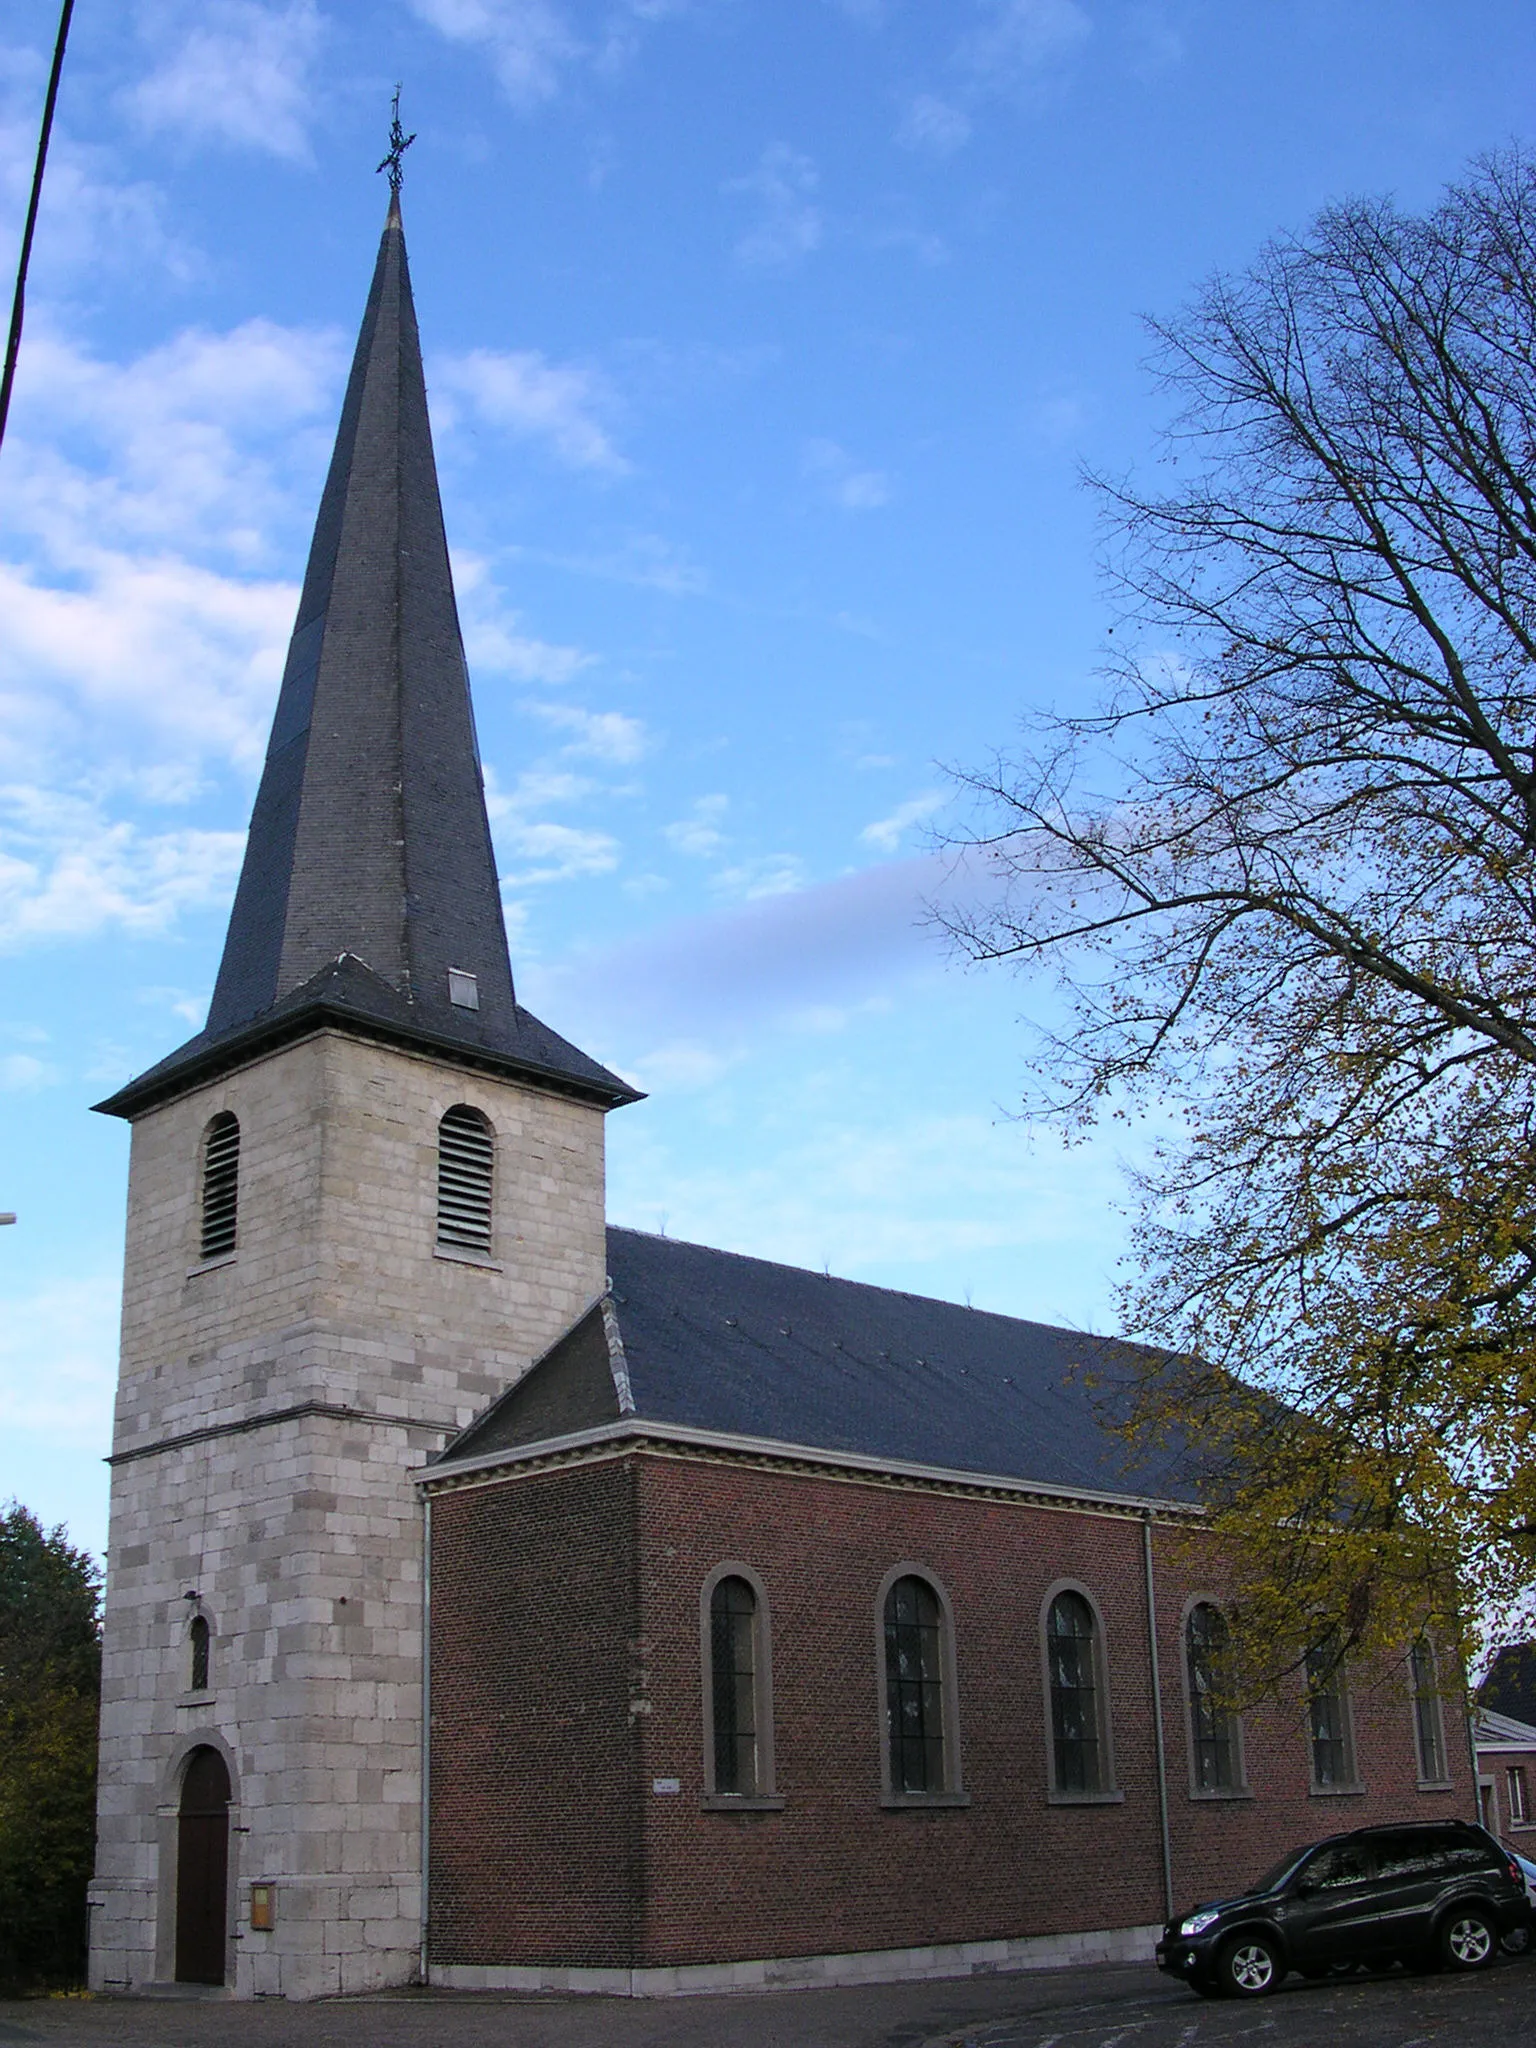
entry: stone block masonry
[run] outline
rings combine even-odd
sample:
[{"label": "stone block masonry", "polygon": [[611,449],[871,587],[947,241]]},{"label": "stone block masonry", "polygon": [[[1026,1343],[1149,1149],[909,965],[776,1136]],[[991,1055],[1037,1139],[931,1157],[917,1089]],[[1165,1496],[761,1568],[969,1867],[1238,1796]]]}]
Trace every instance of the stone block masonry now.
[{"label": "stone block masonry", "polygon": [[[233,1789],[228,1981],[237,1994],[315,1995],[408,1983],[418,1970],[421,1891],[422,1513],[411,1474],[569,1325],[604,1287],[602,1113],[570,1098],[326,1030],[146,1113],[134,1126],[105,1620],[99,1852],[93,1899],[92,1983],[135,1989],[174,1976],[177,1816],[181,1771],[200,1744],[223,1753]],[[485,1111],[497,1137],[492,1256],[478,1263],[436,1255],[437,1121],[457,1101]],[[210,1265],[199,1260],[200,1143],[210,1117],[225,1109],[241,1121],[238,1239],[233,1257]],[[189,1627],[198,1612],[211,1626],[209,1687],[192,1693]],[[250,1926],[251,1884],[275,1888],[271,1930]]]}]

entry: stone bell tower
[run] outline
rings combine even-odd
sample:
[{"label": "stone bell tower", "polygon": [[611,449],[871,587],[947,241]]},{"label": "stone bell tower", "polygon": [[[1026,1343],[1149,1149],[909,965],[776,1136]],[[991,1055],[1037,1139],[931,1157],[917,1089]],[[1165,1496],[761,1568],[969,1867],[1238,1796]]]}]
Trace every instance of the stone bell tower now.
[{"label": "stone bell tower", "polygon": [[421,1953],[422,1684],[426,1619],[421,1516],[410,1474],[577,1317],[604,1288],[603,1115],[636,1092],[529,1015],[515,1000],[439,498],[398,199],[392,196],[321,506],[207,1028],[99,1107],[133,1124],[106,1599],[98,1861],[92,1896],[92,1983],[107,1990],[176,1982],[303,1997],[411,1982]]}]

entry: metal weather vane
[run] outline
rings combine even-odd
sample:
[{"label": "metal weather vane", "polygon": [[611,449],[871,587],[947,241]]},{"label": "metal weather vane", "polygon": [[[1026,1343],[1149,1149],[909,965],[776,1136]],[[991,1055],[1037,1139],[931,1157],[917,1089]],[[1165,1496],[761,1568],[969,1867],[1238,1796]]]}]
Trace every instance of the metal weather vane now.
[{"label": "metal weather vane", "polygon": [[416,139],[416,133],[406,134],[399,119],[400,87],[397,83],[393,96],[389,151],[376,168],[377,173],[387,171],[390,188],[396,195],[400,191],[403,180],[402,160],[404,152]]}]

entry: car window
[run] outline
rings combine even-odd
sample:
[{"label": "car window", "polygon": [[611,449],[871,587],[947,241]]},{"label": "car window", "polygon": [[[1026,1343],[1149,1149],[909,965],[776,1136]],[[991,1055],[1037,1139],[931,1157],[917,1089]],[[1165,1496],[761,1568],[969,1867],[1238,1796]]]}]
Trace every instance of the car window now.
[{"label": "car window", "polygon": [[1500,1858],[1476,1838],[1453,1838],[1445,1843],[1439,1858],[1439,1867],[1446,1870],[1458,1870],[1484,1868],[1496,1863]]},{"label": "car window", "polygon": [[1366,1842],[1345,1841],[1323,1849],[1309,1862],[1302,1873],[1302,1882],[1317,1889],[1330,1889],[1367,1880],[1374,1875],[1375,1859],[1371,1846]]},{"label": "car window", "polygon": [[1250,1889],[1250,1895],[1266,1893],[1278,1887],[1309,1852],[1304,1846],[1290,1852],[1256,1881]]},{"label": "car window", "polygon": [[1378,1873],[1382,1878],[1429,1873],[1446,1868],[1446,1854],[1455,1844],[1442,1833],[1437,1834],[1422,1830],[1405,1830],[1388,1835],[1377,1836],[1374,1844]]}]

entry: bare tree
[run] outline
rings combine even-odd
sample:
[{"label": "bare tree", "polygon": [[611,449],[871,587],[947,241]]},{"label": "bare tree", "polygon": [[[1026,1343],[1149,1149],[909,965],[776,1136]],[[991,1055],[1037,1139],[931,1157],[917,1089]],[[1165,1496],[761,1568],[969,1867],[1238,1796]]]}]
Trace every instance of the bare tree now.
[{"label": "bare tree", "polygon": [[973,958],[1051,967],[1070,991],[1073,1025],[1043,1044],[1041,1102],[1070,1119],[1129,1105],[1173,1121],[1138,1181],[1137,1266],[1126,1317],[1169,1355],[1139,1386],[1138,1431],[1192,1427],[1206,1454],[1209,1506],[1240,1552],[1250,1667],[1272,1681],[1311,1640],[1381,1649],[1469,1614],[1511,1614],[1530,1590],[1536,1520],[1536,500],[1536,164],[1510,152],[1482,160],[1423,218],[1383,201],[1334,205],[1303,235],[1274,242],[1244,276],[1215,278],[1181,318],[1155,325],[1160,379],[1177,401],[1161,489],[1091,478],[1105,509],[1110,575],[1123,602],[1104,704],[1091,715],[1035,720],[1019,752],[965,779],[981,801],[974,853],[1003,885],[950,925]]}]

